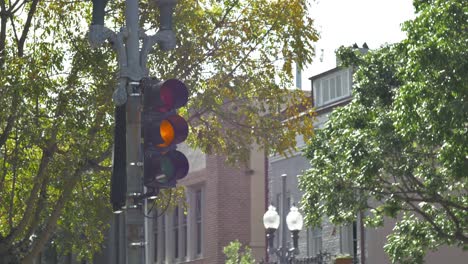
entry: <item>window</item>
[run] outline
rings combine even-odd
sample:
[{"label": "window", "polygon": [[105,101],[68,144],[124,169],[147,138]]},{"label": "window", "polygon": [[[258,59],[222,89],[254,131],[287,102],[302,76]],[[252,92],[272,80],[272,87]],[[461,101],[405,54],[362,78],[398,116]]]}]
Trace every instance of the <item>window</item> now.
[{"label": "window", "polygon": [[181,215],[183,215],[182,220],[182,248],[183,252],[182,256],[185,258],[187,257],[188,249],[188,239],[187,234],[188,236],[187,220],[187,216],[185,212]]},{"label": "window", "polygon": [[314,80],[313,84],[314,92],[314,96],[315,106],[319,107],[333,102],[342,99],[351,95],[350,89],[351,79],[350,68],[346,69],[343,69],[329,74]]},{"label": "window", "polygon": [[353,228],[352,224],[348,224],[340,227],[340,253],[345,254],[353,255]]},{"label": "window", "polygon": [[[154,227],[154,252],[153,250],[154,256],[154,262],[157,263],[158,261],[158,250],[159,240],[158,242],[159,236],[159,232],[158,234],[159,228],[156,227],[155,229]],[[158,222],[156,220],[155,223],[157,226]],[[157,215],[157,212],[154,213]]]},{"label": "window", "polygon": [[319,254],[322,250],[322,229],[319,227],[315,228],[309,229],[309,233],[308,248],[309,256],[315,256]]},{"label": "window", "polygon": [[[187,188],[186,198],[187,207],[181,206],[177,206],[174,210],[168,211],[161,216],[155,218],[153,235],[154,239],[154,263],[181,263],[193,260],[201,257],[203,253],[203,219],[204,197],[203,189],[199,188],[195,189],[191,188]],[[154,216],[158,216],[158,212],[155,212]]]},{"label": "window", "polygon": [[161,247],[161,259],[164,260],[160,263],[162,263],[166,262],[164,261],[166,257],[166,246],[165,248],[166,242],[166,231],[165,233],[166,226],[166,222],[164,214],[161,218],[162,225],[161,226],[161,237],[162,235],[161,242],[162,240],[161,244],[160,249]]},{"label": "window", "polygon": [[331,78],[330,81],[330,98],[337,98],[336,85],[336,78]]},{"label": "window", "polygon": [[322,99],[321,101],[322,95],[321,83],[320,81],[316,81],[315,80],[314,85],[315,94],[314,92],[315,99],[314,97],[315,106],[319,106],[322,105]]},{"label": "window", "polygon": [[323,81],[322,79],[323,92],[324,96],[323,97],[323,101],[324,103],[329,101],[330,99],[330,94],[329,83],[329,79],[324,79]]},{"label": "window", "polygon": [[166,226],[165,215],[160,215],[160,212],[157,210],[155,210],[153,215],[155,218],[153,225],[154,237],[153,245],[154,251],[153,249],[154,259],[154,263],[165,263],[166,249],[165,245],[167,244],[165,243],[166,235],[165,230]]},{"label": "window", "polygon": [[195,233],[196,239],[196,253],[197,255],[201,255],[202,251],[202,191],[197,189],[195,197],[195,202],[196,208],[195,206],[196,226],[196,235]]},{"label": "window", "polygon": [[341,80],[342,76],[341,75],[337,75],[336,78],[336,95],[338,98],[342,96],[343,94],[342,88],[341,85]]},{"label": "window", "polygon": [[179,207],[176,207],[173,213],[173,240],[174,242],[173,246],[174,252],[174,257],[175,259],[179,258]]}]

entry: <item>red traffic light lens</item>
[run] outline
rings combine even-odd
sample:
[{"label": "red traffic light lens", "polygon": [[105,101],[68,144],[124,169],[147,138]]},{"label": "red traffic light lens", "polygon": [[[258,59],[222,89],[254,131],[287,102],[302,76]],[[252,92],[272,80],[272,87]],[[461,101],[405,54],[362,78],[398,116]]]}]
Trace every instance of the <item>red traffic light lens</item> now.
[{"label": "red traffic light lens", "polygon": [[160,89],[160,98],[163,104],[165,109],[172,109],[181,107],[186,105],[188,100],[188,90],[185,84],[179,80],[175,79],[170,79],[163,82]]}]

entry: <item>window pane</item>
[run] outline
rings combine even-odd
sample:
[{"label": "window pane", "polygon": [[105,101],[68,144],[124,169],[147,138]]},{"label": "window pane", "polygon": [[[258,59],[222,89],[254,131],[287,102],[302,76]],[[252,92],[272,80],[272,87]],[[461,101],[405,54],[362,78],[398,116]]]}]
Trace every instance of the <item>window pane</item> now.
[{"label": "window pane", "polygon": [[197,191],[196,194],[196,220],[201,219],[201,215],[202,211],[201,204],[202,203],[201,198],[201,191]]},{"label": "window pane", "polygon": [[322,102],[323,104],[327,103],[330,99],[329,83],[328,78],[327,80],[323,80],[323,102]]},{"label": "window pane", "polygon": [[335,82],[335,78],[331,78],[330,81],[330,100],[332,100],[336,98],[336,91]]},{"label": "window pane", "polygon": [[178,226],[178,213],[179,209],[180,208],[176,207],[173,214],[173,218],[174,228]]},{"label": "window pane", "polygon": [[316,80],[314,83],[315,87],[315,106],[320,106],[322,103],[322,94],[320,85],[321,81],[320,80]]},{"label": "window pane", "polygon": [[321,228],[314,228],[312,233],[313,239],[313,254],[315,255],[319,254],[322,250],[322,232]]},{"label": "window pane", "polygon": [[186,257],[187,255],[187,231],[188,233],[187,224],[187,215],[185,214],[183,214],[183,227],[182,231],[183,241],[182,240],[183,246],[183,257]]},{"label": "window pane", "polygon": [[174,258],[178,258],[179,256],[179,240],[178,236],[179,232],[178,233],[179,223],[179,215],[178,213],[179,209],[180,208],[176,207],[173,216],[173,229],[174,247]]},{"label": "window pane", "polygon": [[196,223],[196,254],[199,255],[202,253],[202,191],[198,190],[195,195],[195,199]]},{"label": "window pane", "polygon": [[186,257],[187,257],[188,248],[186,247],[188,247],[187,234],[187,226],[184,226],[183,233],[184,231],[184,237],[183,244],[184,242],[183,249],[184,251],[183,256]]},{"label": "window pane", "polygon": [[158,236],[159,228],[158,224],[159,220],[158,214],[158,210],[156,209],[153,214],[155,217],[153,222],[154,226],[154,250],[153,248],[154,256],[154,262],[157,262],[158,260],[158,245],[159,245],[158,241],[159,237]]},{"label": "window pane", "polygon": [[174,258],[176,258],[176,260],[179,256],[179,250],[178,241],[179,243],[178,234],[178,229],[174,229]]},{"label": "window pane", "polygon": [[[279,211],[281,212],[285,212],[286,216],[288,214],[292,205],[291,200],[291,198],[288,193],[288,196],[286,198],[286,207],[284,211]],[[290,243],[291,237],[290,235],[287,235],[286,238],[287,243]],[[288,228],[286,223],[282,224],[284,225],[281,225],[282,227],[287,229],[287,233],[289,234],[289,230],[286,228]],[[280,217],[284,217],[282,216],[280,215]]]},{"label": "window pane", "polygon": [[196,249],[197,254],[201,254],[202,252],[202,244],[201,246],[202,242],[201,235],[202,230],[201,226],[202,227],[200,222],[197,222],[197,251]]},{"label": "window pane", "polygon": [[346,96],[350,94],[349,92],[349,88],[350,80],[348,75],[348,71],[346,70],[344,71],[343,72],[343,95]]},{"label": "window pane", "polygon": [[154,262],[157,262],[158,260],[158,233],[156,233],[158,232],[154,233]]},{"label": "window pane", "polygon": [[341,97],[342,95],[341,79],[341,75],[337,75],[336,78],[336,95],[337,97]]},{"label": "window pane", "polygon": [[164,214],[161,218],[162,224],[161,235],[162,239],[161,248],[161,254],[163,262],[165,262],[165,261],[166,251],[165,253],[166,247],[165,248],[166,243],[165,241],[166,237],[166,233],[165,231],[166,229],[166,223]]}]

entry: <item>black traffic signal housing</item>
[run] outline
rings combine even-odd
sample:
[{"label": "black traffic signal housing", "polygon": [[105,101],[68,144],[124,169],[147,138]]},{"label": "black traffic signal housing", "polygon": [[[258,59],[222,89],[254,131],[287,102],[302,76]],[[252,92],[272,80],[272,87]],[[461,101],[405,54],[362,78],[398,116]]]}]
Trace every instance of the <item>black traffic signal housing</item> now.
[{"label": "black traffic signal housing", "polygon": [[188,134],[188,125],[185,119],[177,114],[177,109],[186,105],[188,100],[188,90],[185,84],[179,80],[175,79],[171,79],[164,81],[160,81],[155,78],[145,78],[140,81],[140,87],[143,92],[143,107],[142,130],[144,158],[144,184],[149,190],[149,195],[156,195],[160,189],[169,188],[175,188],[177,180],[184,178],[188,174],[189,166],[188,160],[184,154],[177,150],[177,145],[185,140]]}]

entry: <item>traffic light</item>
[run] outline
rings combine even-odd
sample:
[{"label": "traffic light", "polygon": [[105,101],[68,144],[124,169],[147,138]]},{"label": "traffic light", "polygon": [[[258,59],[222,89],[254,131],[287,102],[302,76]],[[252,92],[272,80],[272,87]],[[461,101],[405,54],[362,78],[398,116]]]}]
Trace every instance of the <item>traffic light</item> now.
[{"label": "traffic light", "polygon": [[184,83],[176,79],[171,79],[164,81],[160,81],[155,78],[143,78],[140,83],[140,87],[143,93],[143,124],[142,122],[144,161],[144,185],[149,189],[151,194],[157,194],[160,189],[175,187],[177,180],[184,178],[188,174],[189,164],[185,155],[176,149],[178,144],[182,142],[187,138],[188,132],[188,125],[185,119],[177,114],[176,110],[181,107],[186,105],[188,100],[188,90]]}]

